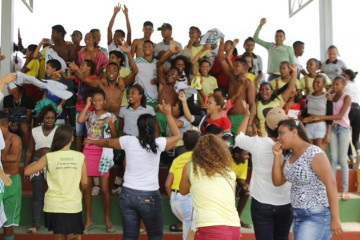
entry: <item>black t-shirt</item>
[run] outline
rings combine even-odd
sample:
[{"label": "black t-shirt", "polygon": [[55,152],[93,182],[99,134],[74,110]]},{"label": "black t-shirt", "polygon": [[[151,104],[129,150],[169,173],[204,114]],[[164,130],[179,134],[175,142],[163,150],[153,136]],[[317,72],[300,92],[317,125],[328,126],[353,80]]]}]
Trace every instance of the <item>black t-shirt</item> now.
[{"label": "black t-shirt", "polygon": [[27,117],[26,113],[28,109],[32,109],[33,105],[33,102],[31,98],[25,95],[22,95],[21,100],[17,105],[14,101],[14,97],[11,95],[9,95],[4,98],[4,108],[10,109],[9,110],[10,116],[10,121],[13,122],[21,122],[27,119]]}]

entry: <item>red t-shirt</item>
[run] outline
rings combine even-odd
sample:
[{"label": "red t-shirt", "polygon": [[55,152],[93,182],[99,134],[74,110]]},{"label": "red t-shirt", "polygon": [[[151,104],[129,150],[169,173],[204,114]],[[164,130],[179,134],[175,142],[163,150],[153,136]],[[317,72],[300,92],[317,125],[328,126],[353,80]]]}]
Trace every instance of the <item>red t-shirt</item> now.
[{"label": "red t-shirt", "polygon": [[[211,70],[211,75],[212,75],[217,79],[218,85],[221,88],[228,90],[229,86],[229,80],[227,76],[223,70],[222,69],[218,58],[219,57],[215,58],[213,66]],[[231,60],[232,61],[233,61],[238,57],[234,56],[233,56]]]},{"label": "red t-shirt", "polygon": [[[206,121],[207,123],[216,125],[222,128],[223,132],[224,130],[228,130],[231,129],[231,124],[230,120],[226,117],[221,117],[221,118],[214,120],[209,119],[211,118],[207,118]],[[205,126],[203,126],[205,125],[201,126],[201,132],[204,133],[205,131]]]},{"label": "red t-shirt", "polygon": [[[78,83],[78,89],[76,105],[76,111],[81,111],[85,108],[86,102],[86,100],[88,96],[84,96],[85,93],[83,91],[85,90],[82,88],[87,87],[87,92],[88,94],[91,89],[91,87],[86,85],[87,84],[82,84],[82,83],[75,75],[75,82]],[[97,78],[97,76],[96,75],[92,75],[88,77],[90,78],[88,79],[96,80]],[[93,105],[91,105],[88,110],[88,111],[92,111],[93,109]],[[84,86],[85,85],[87,86]]]}]

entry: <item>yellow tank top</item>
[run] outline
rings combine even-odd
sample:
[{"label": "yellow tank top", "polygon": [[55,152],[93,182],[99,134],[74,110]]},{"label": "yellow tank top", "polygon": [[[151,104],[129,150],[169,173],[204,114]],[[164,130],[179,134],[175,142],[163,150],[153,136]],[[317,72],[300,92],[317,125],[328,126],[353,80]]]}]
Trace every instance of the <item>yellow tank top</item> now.
[{"label": "yellow tank top", "polygon": [[80,188],[80,183],[83,165],[85,158],[84,154],[71,150],[59,150],[59,151],[47,153],[46,155],[47,179],[48,189],[45,195],[44,204],[44,211],[52,213],[77,213],[82,211],[82,194]]},{"label": "yellow tank top", "polygon": [[229,174],[230,176],[229,183],[225,178],[218,174],[210,178],[208,177],[200,171],[199,172],[198,176],[194,176],[192,162],[189,162],[189,176],[191,185],[190,190],[195,210],[196,210],[196,227],[216,226],[220,225],[240,227],[240,220],[235,205],[235,195],[234,191],[236,178],[234,172],[229,169]]}]

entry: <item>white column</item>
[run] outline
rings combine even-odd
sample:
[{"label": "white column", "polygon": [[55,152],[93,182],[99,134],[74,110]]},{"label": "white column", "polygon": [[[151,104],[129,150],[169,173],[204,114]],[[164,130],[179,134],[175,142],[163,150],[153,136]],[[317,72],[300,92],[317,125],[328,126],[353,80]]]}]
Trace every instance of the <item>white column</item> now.
[{"label": "white column", "polygon": [[1,6],[2,4],[1,15],[1,54],[5,56],[6,57],[0,64],[0,76],[2,76],[11,71],[12,71],[12,64],[13,42],[13,28],[14,20],[13,22],[14,10],[14,0],[3,0]]},{"label": "white column", "polygon": [[327,48],[331,45],[333,44],[333,33],[332,12],[332,0],[319,0],[319,9],[320,37],[320,53],[321,61],[325,61],[327,58]]}]

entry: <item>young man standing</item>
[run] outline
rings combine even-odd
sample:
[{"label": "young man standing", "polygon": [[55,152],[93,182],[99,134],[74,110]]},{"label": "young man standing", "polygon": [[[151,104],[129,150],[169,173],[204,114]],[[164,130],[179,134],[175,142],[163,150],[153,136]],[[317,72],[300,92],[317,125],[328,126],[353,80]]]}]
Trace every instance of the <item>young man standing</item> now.
[{"label": "young man standing", "polygon": [[[157,44],[156,44],[154,56],[158,59],[160,59],[163,54],[170,48],[170,41],[174,41],[176,46],[180,49],[182,49],[182,45],[179,42],[173,40],[172,35],[172,26],[168,23],[163,23],[162,26],[157,29],[159,31],[161,31],[161,34],[163,38],[163,41]],[[178,54],[172,56],[171,59],[173,59],[182,54],[181,53],[180,51]],[[168,61],[165,63],[167,68],[170,68],[171,65],[169,61]]]},{"label": "young man standing", "polygon": [[5,143],[5,148],[2,149],[1,160],[3,167],[5,173],[9,175],[13,183],[9,186],[5,186],[3,198],[3,202],[4,210],[7,220],[3,225],[4,231],[4,240],[14,240],[14,235],[13,226],[19,226],[20,219],[21,201],[21,193],[22,189],[21,182],[21,178],[19,172],[19,164],[21,156],[22,145],[19,137],[8,130],[9,120],[9,114],[8,114],[0,110],[0,129],[3,135]]},{"label": "young man standing", "polygon": [[140,39],[135,39],[132,44],[131,50],[131,54],[133,58],[134,57],[136,53],[136,58],[143,57],[143,47],[144,41],[149,40],[154,30],[153,29],[153,23],[149,21],[145,21],[147,22],[144,22],[143,27],[144,37]]},{"label": "young man standing", "polygon": [[[109,23],[108,28],[108,34],[107,38],[108,50],[110,52],[114,50],[122,52],[120,48],[125,42],[125,33],[123,30],[119,29],[115,30],[114,36],[112,33],[112,30],[116,16],[117,16],[121,9],[121,5],[120,4],[116,6],[115,5],[113,15]],[[126,42],[130,47],[131,43],[131,27],[128,15],[128,10],[126,6],[124,5],[123,13],[124,13],[126,19],[127,33],[127,37]],[[127,67],[129,66],[128,59],[124,53],[125,59],[125,66]]]}]

